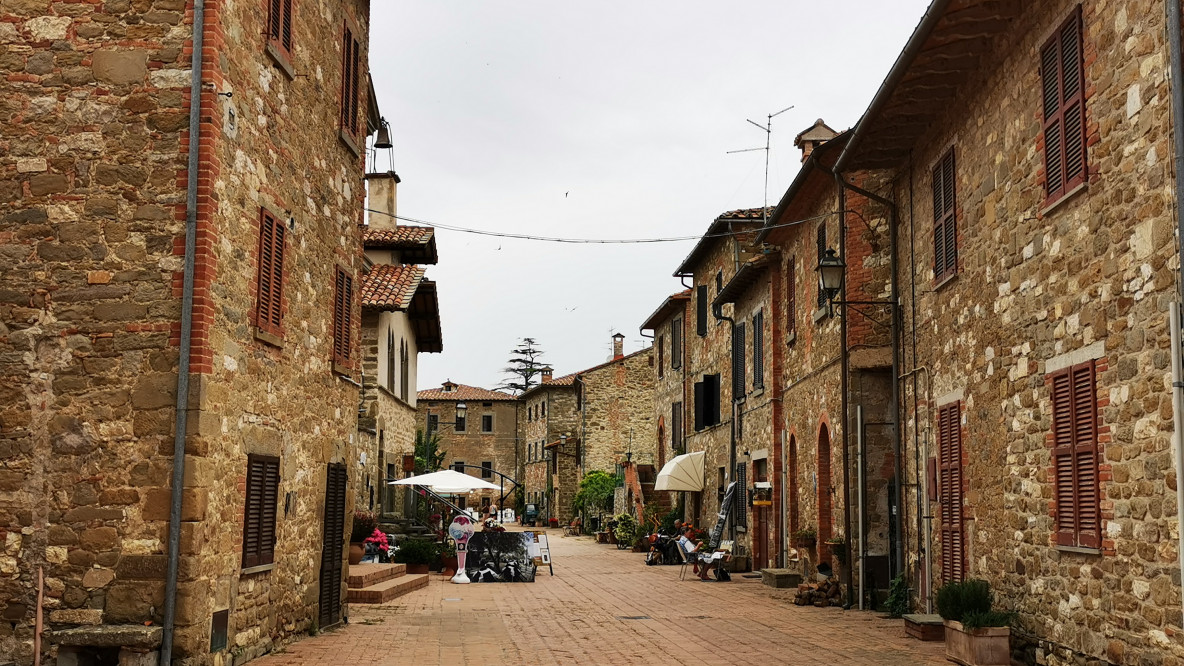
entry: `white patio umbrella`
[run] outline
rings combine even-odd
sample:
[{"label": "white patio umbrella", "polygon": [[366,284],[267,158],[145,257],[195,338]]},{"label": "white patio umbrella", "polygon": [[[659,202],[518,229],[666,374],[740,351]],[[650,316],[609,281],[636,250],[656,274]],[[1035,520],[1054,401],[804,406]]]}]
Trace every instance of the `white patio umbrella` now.
[{"label": "white patio umbrella", "polygon": [[658,473],[654,488],[656,490],[701,492],[704,488],[704,452],[694,452],[673,457]]},{"label": "white patio umbrella", "polygon": [[499,486],[480,479],[451,469],[449,469],[389,482],[389,485],[410,485],[429,486],[433,492],[440,494],[463,494],[474,490],[487,489],[498,490]]}]

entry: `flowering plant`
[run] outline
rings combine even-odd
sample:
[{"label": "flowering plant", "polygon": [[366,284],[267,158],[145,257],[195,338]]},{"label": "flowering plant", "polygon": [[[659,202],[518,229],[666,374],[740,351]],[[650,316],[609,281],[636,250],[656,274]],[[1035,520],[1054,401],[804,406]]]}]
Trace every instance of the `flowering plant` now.
[{"label": "flowering plant", "polygon": [[378,549],[383,552],[388,552],[390,547],[388,536],[379,529],[375,528],[372,534],[364,540],[364,543],[369,544],[375,544]]},{"label": "flowering plant", "polygon": [[494,518],[488,518],[483,521],[483,531],[500,532],[504,532],[505,530],[504,526]]}]

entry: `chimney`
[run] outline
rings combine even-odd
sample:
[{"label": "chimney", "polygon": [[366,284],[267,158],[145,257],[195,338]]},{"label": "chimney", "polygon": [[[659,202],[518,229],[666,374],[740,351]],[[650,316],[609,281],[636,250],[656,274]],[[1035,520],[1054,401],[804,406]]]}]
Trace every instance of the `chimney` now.
[{"label": "chimney", "polygon": [[453,383],[449,380],[447,380],[442,384],[443,392],[448,393],[454,392],[457,387],[457,384]]},{"label": "chimney", "polygon": [[366,174],[367,192],[368,197],[367,208],[371,210],[367,211],[368,226],[373,229],[395,229],[398,225],[395,216],[397,212],[397,185],[402,181],[394,171]]},{"label": "chimney", "polygon": [[546,383],[551,381],[553,376],[553,369],[550,366],[541,368],[541,382]]},{"label": "chimney", "polygon": [[827,126],[820,117],[811,127],[798,134],[794,140],[794,145],[798,147],[802,150],[802,162],[804,163],[815,149],[827,141],[837,136],[837,132]]},{"label": "chimney", "polygon": [[613,360],[617,360],[623,358],[623,342],[625,335],[618,333],[612,336],[613,340]]}]

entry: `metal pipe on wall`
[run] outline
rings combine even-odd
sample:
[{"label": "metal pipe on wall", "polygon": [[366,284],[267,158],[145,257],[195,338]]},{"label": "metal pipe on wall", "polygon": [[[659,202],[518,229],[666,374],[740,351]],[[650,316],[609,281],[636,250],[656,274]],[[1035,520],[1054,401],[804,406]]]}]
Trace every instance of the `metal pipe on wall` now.
[{"label": "metal pipe on wall", "polygon": [[180,526],[182,512],[189,389],[196,252],[196,229],[200,144],[200,119],[203,83],[202,79],[204,46],[204,0],[194,0],[188,145],[185,245],[176,402],[167,563],[160,664],[166,666],[171,663],[175,624],[179,564]]},{"label": "metal pipe on wall", "polygon": [[[1174,429],[1172,438],[1177,474],[1177,496],[1180,496],[1179,490],[1181,481],[1180,470],[1184,470],[1184,381],[1182,381],[1181,356],[1181,332],[1180,305],[1172,302],[1169,313],[1170,321],[1172,364],[1173,423]],[[1184,558],[1184,530],[1178,530],[1178,550]],[[1178,521],[1184,526],[1184,503],[1177,500]],[[1184,570],[1184,560],[1181,565]],[[1184,606],[1184,598],[1181,605]]]},{"label": "metal pipe on wall", "polygon": [[[846,302],[846,267],[844,266],[841,295],[843,303],[840,323],[841,393],[841,437],[843,473],[844,533],[845,537],[846,562],[852,562],[851,540],[851,513],[849,432],[849,356],[847,352],[848,314]],[[839,235],[839,256],[846,258],[846,191],[842,177],[836,172],[834,176],[838,187]],[[851,567],[847,566],[845,581],[848,598],[844,607],[848,609],[852,606],[851,595],[854,587]]]},{"label": "metal pipe on wall", "polygon": [[867,549],[865,545],[866,536],[864,502],[865,468],[865,441],[863,427],[863,420],[862,405],[856,405],[857,466],[858,514],[857,524],[859,547],[859,557],[858,602],[860,611],[864,609],[864,592],[866,576],[866,557]]},{"label": "metal pipe on wall", "polygon": [[[1170,67],[1170,82],[1173,128],[1175,187],[1177,223],[1177,257],[1184,257],[1184,53],[1182,49],[1182,32],[1181,0],[1167,0],[1166,4]],[[1184,436],[1184,400],[1181,396],[1180,319],[1179,305],[1174,304],[1171,310],[1173,391],[1174,397],[1174,434],[1176,453],[1178,528],[1181,538],[1179,552],[1181,570],[1184,575],[1184,507],[1181,478],[1184,474],[1184,454],[1181,450],[1184,445],[1179,439]],[[1177,286],[1180,300],[1184,302],[1184,262],[1180,262],[1180,275]],[[1181,602],[1184,607],[1184,595]]]}]

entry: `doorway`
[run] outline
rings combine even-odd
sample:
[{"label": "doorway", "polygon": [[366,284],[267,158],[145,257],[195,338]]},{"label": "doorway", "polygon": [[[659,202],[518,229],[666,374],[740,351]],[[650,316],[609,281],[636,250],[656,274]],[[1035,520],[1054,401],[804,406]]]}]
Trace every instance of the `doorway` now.
[{"label": "doorway", "polygon": [[344,554],[347,474],[344,464],[329,464],[327,470],[322,549],[320,572],[319,624],[321,629],[337,624],[341,620],[343,564]]},{"label": "doorway", "polygon": [[[753,528],[752,537],[753,559],[753,570],[759,570],[769,566],[769,522],[768,511],[769,507],[758,503],[764,501],[763,496],[753,492]],[[752,462],[752,475],[755,488],[761,488],[768,482],[768,459],[757,459]]]},{"label": "doorway", "polygon": [[832,538],[832,505],[833,501],[831,475],[831,445],[828,427],[824,422],[820,429],[818,440],[817,459],[817,507],[818,515],[817,544],[819,563],[828,562],[830,555],[829,548],[826,542]]}]

